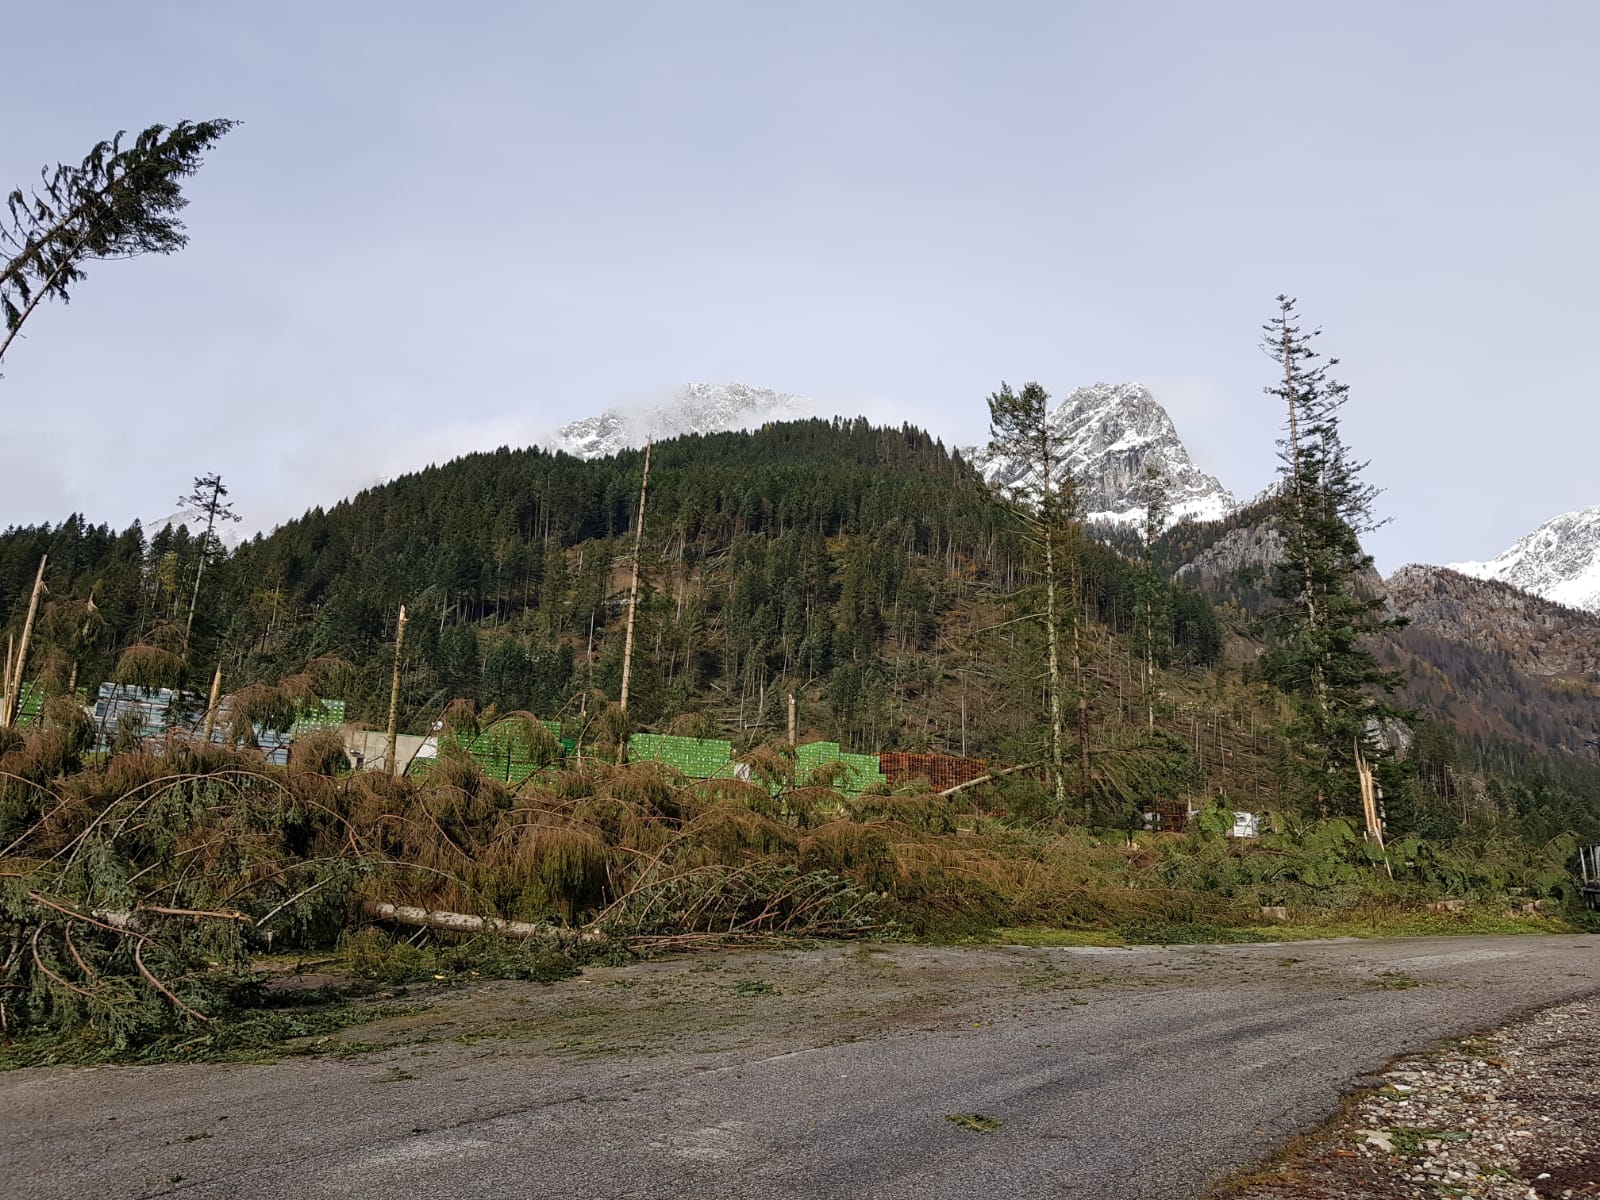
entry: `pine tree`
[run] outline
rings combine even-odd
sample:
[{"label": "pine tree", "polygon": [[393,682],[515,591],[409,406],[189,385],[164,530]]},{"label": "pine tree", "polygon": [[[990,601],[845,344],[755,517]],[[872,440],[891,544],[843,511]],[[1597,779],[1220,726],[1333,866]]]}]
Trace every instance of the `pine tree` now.
[{"label": "pine tree", "polygon": [[[1055,798],[1059,811],[1067,807],[1061,618],[1070,616],[1072,669],[1076,678],[1081,676],[1081,633],[1082,611],[1076,553],[1081,532],[1077,488],[1064,462],[1066,439],[1061,429],[1049,421],[1048,394],[1037,382],[1028,382],[1018,394],[1005,384],[990,397],[990,453],[1023,464],[1026,469],[1009,497],[1013,511],[1020,517],[1039,556],[1045,591],[1050,759]],[[1080,758],[1087,758],[1087,723],[1081,683],[1077,689]]]},{"label": "pine tree", "polygon": [[1356,759],[1382,753],[1375,736],[1380,720],[1397,715],[1383,697],[1399,683],[1396,675],[1378,666],[1369,639],[1403,623],[1387,617],[1384,603],[1363,581],[1372,574],[1372,561],[1359,539],[1379,526],[1372,513],[1378,490],[1361,478],[1367,463],[1354,461],[1342,438],[1340,417],[1349,389],[1331,375],[1338,359],[1324,359],[1311,345],[1321,330],[1304,331],[1298,322],[1293,299],[1278,296],[1279,313],[1265,325],[1263,346],[1283,375],[1264,391],[1286,405],[1286,437],[1280,441],[1285,546],[1270,581],[1270,593],[1282,603],[1265,619],[1275,644],[1263,661],[1267,677],[1296,701],[1294,734],[1319,796],[1356,797]]},{"label": "pine tree", "polygon": [[8,215],[0,220],[0,252],[8,258],[0,268],[0,311],[5,317],[6,335],[0,342],[0,359],[39,303],[50,296],[67,302],[70,286],[82,280],[86,263],[153,253],[170,254],[188,241],[178,214],[188,202],[181,192],[180,181],[198,171],[203,154],[235,124],[227,119],[147,128],[125,149],[121,134],[94,147],[78,167],[60,166],[42,171],[40,184],[30,190],[14,189],[7,198]]},{"label": "pine tree", "polygon": [[221,552],[222,546],[215,532],[216,522],[237,522],[241,520],[227,500],[228,491],[218,473],[195,477],[192,492],[177,501],[197,517],[204,516],[207,522],[198,542],[195,577],[184,632],[184,649],[188,648],[196,610],[202,576],[207,562]]}]

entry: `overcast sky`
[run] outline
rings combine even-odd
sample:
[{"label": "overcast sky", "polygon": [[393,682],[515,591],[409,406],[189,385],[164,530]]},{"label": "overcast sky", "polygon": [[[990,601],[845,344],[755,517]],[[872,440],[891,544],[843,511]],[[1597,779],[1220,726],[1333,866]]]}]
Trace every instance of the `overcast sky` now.
[{"label": "overcast sky", "polygon": [[62,1],[5,8],[9,118],[0,124],[0,184],[8,188],[121,128],[220,115],[241,120],[189,186],[191,245],[177,256],[95,266],[70,306],[41,308],[3,365],[0,524],[61,518],[74,509],[114,523],[166,515],[195,473],[222,471],[250,525],[268,525],[397,471],[476,448],[525,443],[562,421],[659,394],[684,380],[738,381],[817,397],[823,408],[915,420],[957,445],[983,436],[985,395],[1001,380],[1038,379],[1058,395],[1085,381],[1137,379],[1153,387],[1200,463],[1245,498],[1271,477],[1277,421],[1258,333],[1280,289],[1295,293],[1352,387],[1346,431],[1394,521],[1371,540],[1381,566],[1489,557],[1556,512],[1600,503],[1594,352],[1600,258],[1600,4],[1435,3],[831,3],[215,4]]}]

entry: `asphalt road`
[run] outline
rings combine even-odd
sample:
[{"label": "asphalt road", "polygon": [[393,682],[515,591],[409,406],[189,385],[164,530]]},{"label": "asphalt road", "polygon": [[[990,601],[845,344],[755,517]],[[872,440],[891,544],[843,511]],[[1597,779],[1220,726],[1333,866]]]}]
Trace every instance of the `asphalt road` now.
[{"label": "asphalt road", "polygon": [[[299,1058],[270,1065],[28,1070],[0,1075],[0,1193],[19,1199],[170,1196],[235,1200],[275,1197],[709,1198],[1186,1197],[1325,1118],[1343,1090],[1400,1053],[1600,988],[1600,938],[1527,937],[1179,948],[1164,950],[834,949],[618,968],[552,987],[494,985],[444,1004],[446,1025],[397,1025],[392,1047],[347,1058]],[[510,1005],[520,1013],[517,1039],[488,1041]],[[1001,1123],[990,1132],[971,1131],[948,1118],[975,1112]]]}]

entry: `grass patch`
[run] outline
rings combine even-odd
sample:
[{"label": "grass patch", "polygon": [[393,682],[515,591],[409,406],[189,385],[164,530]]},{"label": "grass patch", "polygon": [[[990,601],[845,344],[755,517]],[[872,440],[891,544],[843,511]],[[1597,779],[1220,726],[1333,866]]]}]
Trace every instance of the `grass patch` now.
[{"label": "grass patch", "polygon": [[1446,913],[1384,908],[1297,914],[1289,923],[1225,925],[1207,922],[1137,921],[1106,928],[1002,927],[983,939],[985,943],[1033,947],[1110,947],[1244,943],[1278,943],[1341,938],[1375,939],[1411,937],[1545,935],[1582,932],[1567,920],[1558,915],[1512,916],[1491,909]]},{"label": "grass patch", "polygon": [[1258,940],[1249,929],[1232,928],[1201,922],[1176,922],[1156,920],[1128,922],[1116,930],[1125,943],[1131,945],[1183,945],[1240,943]]},{"label": "grass patch", "polygon": [[982,940],[987,943],[1029,947],[1113,947],[1126,946],[1127,942],[1112,929],[1073,929],[1042,927],[1003,927],[995,930],[991,936]]},{"label": "grass patch", "polygon": [[1407,990],[1423,986],[1420,981],[1401,972],[1393,971],[1383,971],[1367,985],[1382,990]]},{"label": "grass patch", "polygon": [[286,1056],[361,1053],[366,1047],[336,1040],[334,1033],[411,1010],[407,1004],[356,1002],[303,1011],[255,1011],[220,1022],[199,1036],[163,1038],[134,1047],[117,1047],[90,1032],[43,1034],[0,1044],[0,1070],[47,1066],[140,1065],[198,1062],[269,1062]]},{"label": "grass patch", "polygon": [[953,1124],[973,1132],[984,1133],[991,1133],[1001,1128],[1004,1122],[999,1119],[976,1113],[966,1113],[964,1114],[947,1114],[946,1119]]}]

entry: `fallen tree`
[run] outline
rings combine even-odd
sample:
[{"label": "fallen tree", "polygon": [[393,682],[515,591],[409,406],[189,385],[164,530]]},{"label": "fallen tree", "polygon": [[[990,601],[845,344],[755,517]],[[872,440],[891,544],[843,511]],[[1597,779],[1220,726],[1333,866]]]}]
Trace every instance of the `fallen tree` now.
[{"label": "fallen tree", "polygon": [[360,903],[361,914],[374,921],[462,934],[490,934],[508,938],[530,938],[561,945],[577,943],[598,944],[609,940],[604,932],[595,928],[578,929],[547,923],[508,920],[378,901],[367,900]]}]

